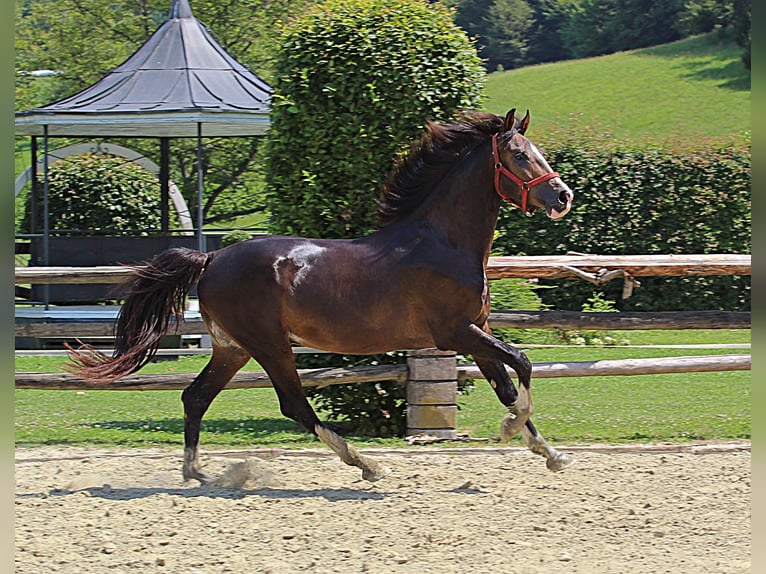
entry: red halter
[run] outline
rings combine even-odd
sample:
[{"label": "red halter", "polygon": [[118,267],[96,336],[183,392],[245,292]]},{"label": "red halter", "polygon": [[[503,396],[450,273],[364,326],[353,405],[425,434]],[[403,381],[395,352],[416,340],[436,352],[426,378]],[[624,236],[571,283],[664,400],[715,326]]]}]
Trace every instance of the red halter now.
[{"label": "red halter", "polygon": [[[498,151],[497,142],[497,132],[492,137],[492,154],[494,161],[494,185],[496,193],[506,201],[520,208],[526,215],[527,211],[527,201],[530,189],[535,186],[556,177],[560,177],[559,172],[551,172],[527,181],[521,179],[502,164]],[[521,188],[521,204],[518,203],[502,192],[501,181],[501,174],[509,178]]]}]

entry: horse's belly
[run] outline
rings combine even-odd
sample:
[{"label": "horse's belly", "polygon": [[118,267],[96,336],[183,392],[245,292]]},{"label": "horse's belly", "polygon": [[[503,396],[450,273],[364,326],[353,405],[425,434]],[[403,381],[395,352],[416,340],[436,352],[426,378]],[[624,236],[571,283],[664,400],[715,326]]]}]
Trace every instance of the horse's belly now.
[{"label": "horse's belly", "polygon": [[401,309],[397,312],[387,312],[375,313],[373,309],[364,314],[338,313],[321,317],[314,314],[302,315],[300,319],[288,324],[291,340],[300,345],[336,353],[355,354],[374,354],[398,350],[428,348],[434,346],[433,338],[424,317],[413,317]]}]

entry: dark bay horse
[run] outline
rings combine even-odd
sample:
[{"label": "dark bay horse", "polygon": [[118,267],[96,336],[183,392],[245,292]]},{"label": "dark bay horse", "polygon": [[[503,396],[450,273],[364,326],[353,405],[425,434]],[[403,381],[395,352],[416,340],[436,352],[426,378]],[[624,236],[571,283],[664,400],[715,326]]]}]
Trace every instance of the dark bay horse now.
[{"label": "dark bay horse", "polygon": [[[179,247],[160,253],[148,264],[136,266],[129,282],[127,295],[115,325],[115,349],[111,358],[86,347],[71,351],[72,371],[85,379],[107,383],[141,368],[153,358],[173,319],[182,321],[185,297],[196,282],[200,310],[212,340],[213,353],[207,365],[182,394],[185,417],[183,477],[206,483],[212,480],[200,467],[199,436],[202,418],[212,401],[251,356],[266,370],[278,396],[281,411],[331,447],[345,463],[361,468],[364,479],[377,480],[385,474],[376,462],[360,454],[318,419],[303,391],[291,347],[292,343],[343,354],[372,354],[405,349],[437,348],[471,355],[508,411],[500,427],[503,440],[521,431],[526,446],[547,459],[547,467],[556,472],[569,464],[569,458],[549,446],[530,421],[533,408],[529,389],[532,367],[524,353],[492,336],[488,323],[490,296],[485,270],[501,203],[504,199],[528,214],[540,209],[553,219],[568,213],[574,194],[525,135],[530,121],[529,111],[519,120],[512,109],[506,116],[466,111],[452,124],[428,124],[421,141],[399,165],[384,187],[380,202],[381,230],[353,240],[329,240],[279,236],[259,237],[209,253]],[[505,366],[509,365],[520,379],[518,392]]]}]

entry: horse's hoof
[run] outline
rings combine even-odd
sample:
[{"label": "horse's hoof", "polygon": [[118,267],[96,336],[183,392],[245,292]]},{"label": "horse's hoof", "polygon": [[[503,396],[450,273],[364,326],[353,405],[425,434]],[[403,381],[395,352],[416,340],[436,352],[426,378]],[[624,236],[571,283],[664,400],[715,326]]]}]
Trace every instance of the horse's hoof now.
[{"label": "horse's hoof", "polygon": [[183,476],[184,482],[188,482],[192,480],[198,480],[202,486],[208,485],[215,481],[216,477],[208,473],[198,470],[188,470],[184,469]]},{"label": "horse's hoof", "polygon": [[379,465],[375,465],[374,469],[369,467],[363,469],[362,475],[363,479],[371,482],[375,482],[383,478],[389,474],[390,470],[386,468],[380,467]]},{"label": "horse's hoof", "polygon": [[565,454],[561,453],[557,453],[553,458],[548,458],[546,461],[546,465],[549,470],[553,472],[559,472],[572,465],[575,461]]}]

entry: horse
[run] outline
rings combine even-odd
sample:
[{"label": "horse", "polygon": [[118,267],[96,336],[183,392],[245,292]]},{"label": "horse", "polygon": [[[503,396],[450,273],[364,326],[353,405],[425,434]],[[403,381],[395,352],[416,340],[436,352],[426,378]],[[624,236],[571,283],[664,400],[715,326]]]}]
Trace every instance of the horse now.
[{"label": "horse", "polygon": [[[160,253],[147,263],[132,266],[123,304],[114,325],[115,345],[111,358],[87,345],[69,349],[70,371],[91,382],[109,383],[136,371],[152,360],[172,322],[182,320],[186,296],[196,283],[201,314],[212,341],[212,355],[204,368],[181,394],[184,411],[183,478],[208,484],[216,480],[202,468],[199,449],[201,421],[212,401],[251,357],[266,371],[277,394],[281,413],[299,424],[332,449],[344,463],[360,468],[364,479],[376,482],[388,472],[374,460],[361,454],[318,418],[306,397],[294,362],[293,343],[335,353],[360,355],[410,349],[434,348],[470,355],[508,412],[501,422],[501,437],[505,442],[520,431],[528,449],[546,458],[547,468],[557,472],[572,463],[568,456],[551,447],[532,424],[531,363],[523,352],[493,336],[489,325],[490,291],[485,272],[501,202],[506,201],[530,216],[539,209],[555,220],[570,211],[574,194],[525,134],[530,124],[530,112],[517,119],[515,107],[504,116],[474,111],[461,112],[452,122],[427,124],[420,139],[393,166],[392,175],[384,181],[378,207],[381,225],[372,234],[352,239],[316,239],[268,234],[206,253],[186,248],[173,248]],[[515,371],[520,385],[517,391],[505,365]]]}]

